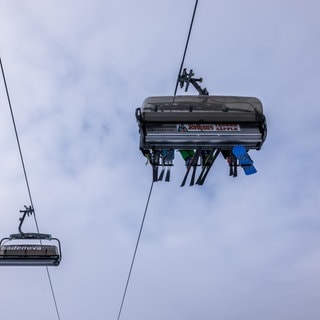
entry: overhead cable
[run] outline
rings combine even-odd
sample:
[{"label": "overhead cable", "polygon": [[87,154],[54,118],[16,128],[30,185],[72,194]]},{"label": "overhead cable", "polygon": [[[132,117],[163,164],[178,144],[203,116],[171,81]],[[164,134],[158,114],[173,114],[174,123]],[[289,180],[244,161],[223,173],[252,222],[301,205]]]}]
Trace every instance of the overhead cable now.
[{"label": "overhead cable", "polygon": [[119,320],[122,312],[123,307],[127,292],[128,287],[136,256],[143,228],[146,215],[148,208],[149,203],[151,196],[152,191],[154,182],[152,181],[150,189],[145,208],[139,232],[134,251],[133,256],[131,262],[130,268],[128,274],[127,279],[124,290],[120,306],[117,318],[117,320]]},{"label": "overhead cable", "polygon": [[[153,187],[154,181],[152,181],[148,197],[146,204],[145,209],[140,227],[139,234],[137,239],[135,248],[127,278],[119,310],[117,318],[117,320],[120,320],[121,315],[126,296],[134,264],[142,232],[146,215],[151,195]],[[196,0],[192,17],[190,25],[187,39],[182,59],[176,84],[174,94],[175,98],[179,82],[180,77],[184,63],[185,58],[191,33],[194,19],[197,7],[198,1],[199,0]]]},{"label": "overhead cable", "polygon": [[[12,121],[14,129],[16,140],[19,152],[21,162],[23,170],[25,181],[28,193],[30,203],[33,210],[33,215],[36,227],[38,233],[40,233],[35,211],[30,187],[26,169],[24,160],[21,146],[17,128],[15,119],[12,106],[8,88],[4,70],[2,61],[0,56],[0,63],[3,81],[4,83],[7,99],[10,111]],[[46,270],[49,283],[53,300],[58,320],[60,320],[60,315],[58,307],[56,300],[55,294],[52,283],[48,266],[46,266]]]},{"label": "overhead cable", "polygon": [[193,25],[195,14],[197,9],[198,1],[199,0],[196,0],[195,3],[195,4],[192,17],[190,24],[189,30],[187,38],[183,55],[179,71],[178,75],[174,92],[174,97],[176,96],[177,90],[179,83],[179,82],[183,67],[186,54],[188,47],[190,37]]}]

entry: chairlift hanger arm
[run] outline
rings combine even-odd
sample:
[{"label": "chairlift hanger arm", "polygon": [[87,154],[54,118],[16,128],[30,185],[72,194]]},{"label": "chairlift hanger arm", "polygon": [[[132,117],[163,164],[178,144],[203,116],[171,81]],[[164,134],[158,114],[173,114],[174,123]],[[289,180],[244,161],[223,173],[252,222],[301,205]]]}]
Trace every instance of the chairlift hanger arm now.
[{"label": "chairlift hanger arm", "polygon": [[20,210],[21,213],[23,213],[22,217],[18,220],[20,220],[20,223],[18,229],[20,233],[21,234],[23,235],[24,234],[21,229],[23,223],[26,216],[32,215],[34,212],[34,210],[32,206],[26,207],[28,206],[24,206],[25,208],[25,210]]},{"label": "chairlift hanger arm", "polygon": [[180,87],[183,88],[184,84],[186,84],[185,91],[186,92],[187,92],[189,88],[189,84],[191,83],[197,91],[198,91],[199,95],[208,95],[209,93],[206,88],[202,88],[198,83],[199,81],[200,83],[204,80],[201,78],[194,78],[194,73],[192,69],[191,69],[189,73],[188,73],[186,68],[185,68],[179,78]]}]

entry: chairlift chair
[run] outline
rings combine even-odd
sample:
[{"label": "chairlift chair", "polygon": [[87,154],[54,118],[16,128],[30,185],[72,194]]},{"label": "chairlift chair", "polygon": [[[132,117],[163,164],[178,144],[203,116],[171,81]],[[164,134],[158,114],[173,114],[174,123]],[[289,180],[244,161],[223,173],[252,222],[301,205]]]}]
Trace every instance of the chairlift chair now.
[{"label": "chairlift chair", "polygon": [[[8,238],[3,238],[0,242],[0,265],[5,266],[59,266],[61,259],[61,246],[60,241],[56,238],[52,238],[50,234],[28,233],[24,233],[22,234],[11,234]],[[56,241],[58,245],[53,245],[43,244],[43,241],[52,241],[52,239]],[[6,243],[10,241],[10,245]],[[35,240],[39,240],[36,243]]]},{"label": "chairlift chair", "polygon": [[[0,240],[0,266],[59,266],[62,257],[61,250],[61,245],[59,239],[53,238],[50,234],[36,233],[26,233],[22,232],[21,228],[24,221],[25,217],[34,213],[34,209],[30,205],[30,207],[25,206],[25,210],[20,210],[24,215],[20,218],[19,233],[13,234]],[[54,240],[57,245],[47,244],[43,243]],[[6,243],[10,242],[10,244]]]},{"label": "chairlift chair", "polygon": [[[139,145],[142,153],[149,161],[153,168],[153,181],[161,181],[162,173],[158,178],[158,167],[172,166],[172,160],[168,165],[162,156],[163,151],[177,150],[182,151],[192,151],[195,155],[192,162],[193,167],[198,166],[198,160],[200,153],[216,155],[207,159],[201,154],[203,164],[209,170],[217,155],[221,152],[225,158],[233,157],[232,151],[234,146],[242,146],[246,151],[253,150],[260,150],[266,138],[267,132],[267,126],[261,101],[255,97],[208,95],[206,88],[202,89],[198,82],[202,82],[202,78],[196,79],[192,70],[188,73],[185,68],[183,72],[178,78],[181,88],[185,85],[185,92],[191,83],[200,95],[159,96],[149,97],[145,99],[141,107],[136,109],[135,115],[139,126],[140,141]],[[231,168],[237,165],[236,160],[230,163]],[[203,175],[202,184],[206,175]],[[236,170],[232,176],[236,176]]]}]

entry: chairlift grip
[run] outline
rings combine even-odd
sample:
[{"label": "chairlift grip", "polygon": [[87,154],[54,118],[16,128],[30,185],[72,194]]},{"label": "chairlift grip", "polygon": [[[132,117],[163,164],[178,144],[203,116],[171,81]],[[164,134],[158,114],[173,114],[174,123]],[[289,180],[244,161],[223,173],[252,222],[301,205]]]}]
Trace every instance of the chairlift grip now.
[{"label": "chairlift grip", "polygon": [[32,215],[34,212],[34,208],[33,210],[32,206],[26,207],[28,206],[24,206],[25,208],[25,210],[20,210],[21,213],[23,213],[22,217],[19,218],[20,221],[18,229],[20,233],[20,234],[24,234],[22,230],[21,231],[22,225],[26,216],[27,214],[29,217],[30,213]]}]

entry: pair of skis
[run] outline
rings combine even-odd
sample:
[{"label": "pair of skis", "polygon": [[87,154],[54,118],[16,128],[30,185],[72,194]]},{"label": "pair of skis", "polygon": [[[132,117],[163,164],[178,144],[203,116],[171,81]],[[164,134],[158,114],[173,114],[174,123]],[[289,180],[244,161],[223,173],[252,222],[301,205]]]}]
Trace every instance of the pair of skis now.
[{"label": "pair of skis", "polygon": [[168,182],[170,181],[170,166],[163,166],[157,181],[162,181],[165,173],[166,173],[165,177],[165,181]]},{"label": "pair of skis", "polygon": [[169,165],[163,166],[162,167],[160,174],[158,172],[159,166],[157,165],[152,165],[153,171],[153,182],[162,181],[165,175],[165,181],[168,182],[170,181],[170,167],[173,165]]},{"label": "pair of skis", "polygon": [[[154,157],[152,164],[153,170],[153,181],[155,182],[164,180],[163,179],[165,174],[165,181],[168,182],[170,181],[170,169],[173,164],[174,155],[174,151],[175,150],[171,149],[169,150],[163,150],[159,151],[159,150],[155,152]],[[161,174],[158,174],[160,163],[161,161],[162,165],[162,169],[160,173]]]},{"label": "pair of skis", "polygon": [[189,174],[192,168],[192,173],[190,182],[190,186],[193,186],[195,183],[199,185],[203,185],[204,182],[212,166],[212,165],[220,152],[220,150],[218,149],[211,149],[209,153],[205,158],[202,165],[202,169],[196,181],[195,180],[196,175],[196,171],[198,164],[198,159],[200,158],[202,149],[198,148],[195,153],[191,159],[187,167],[187,170],[183,179],[181,186],[182,187],[185,185]]}]

